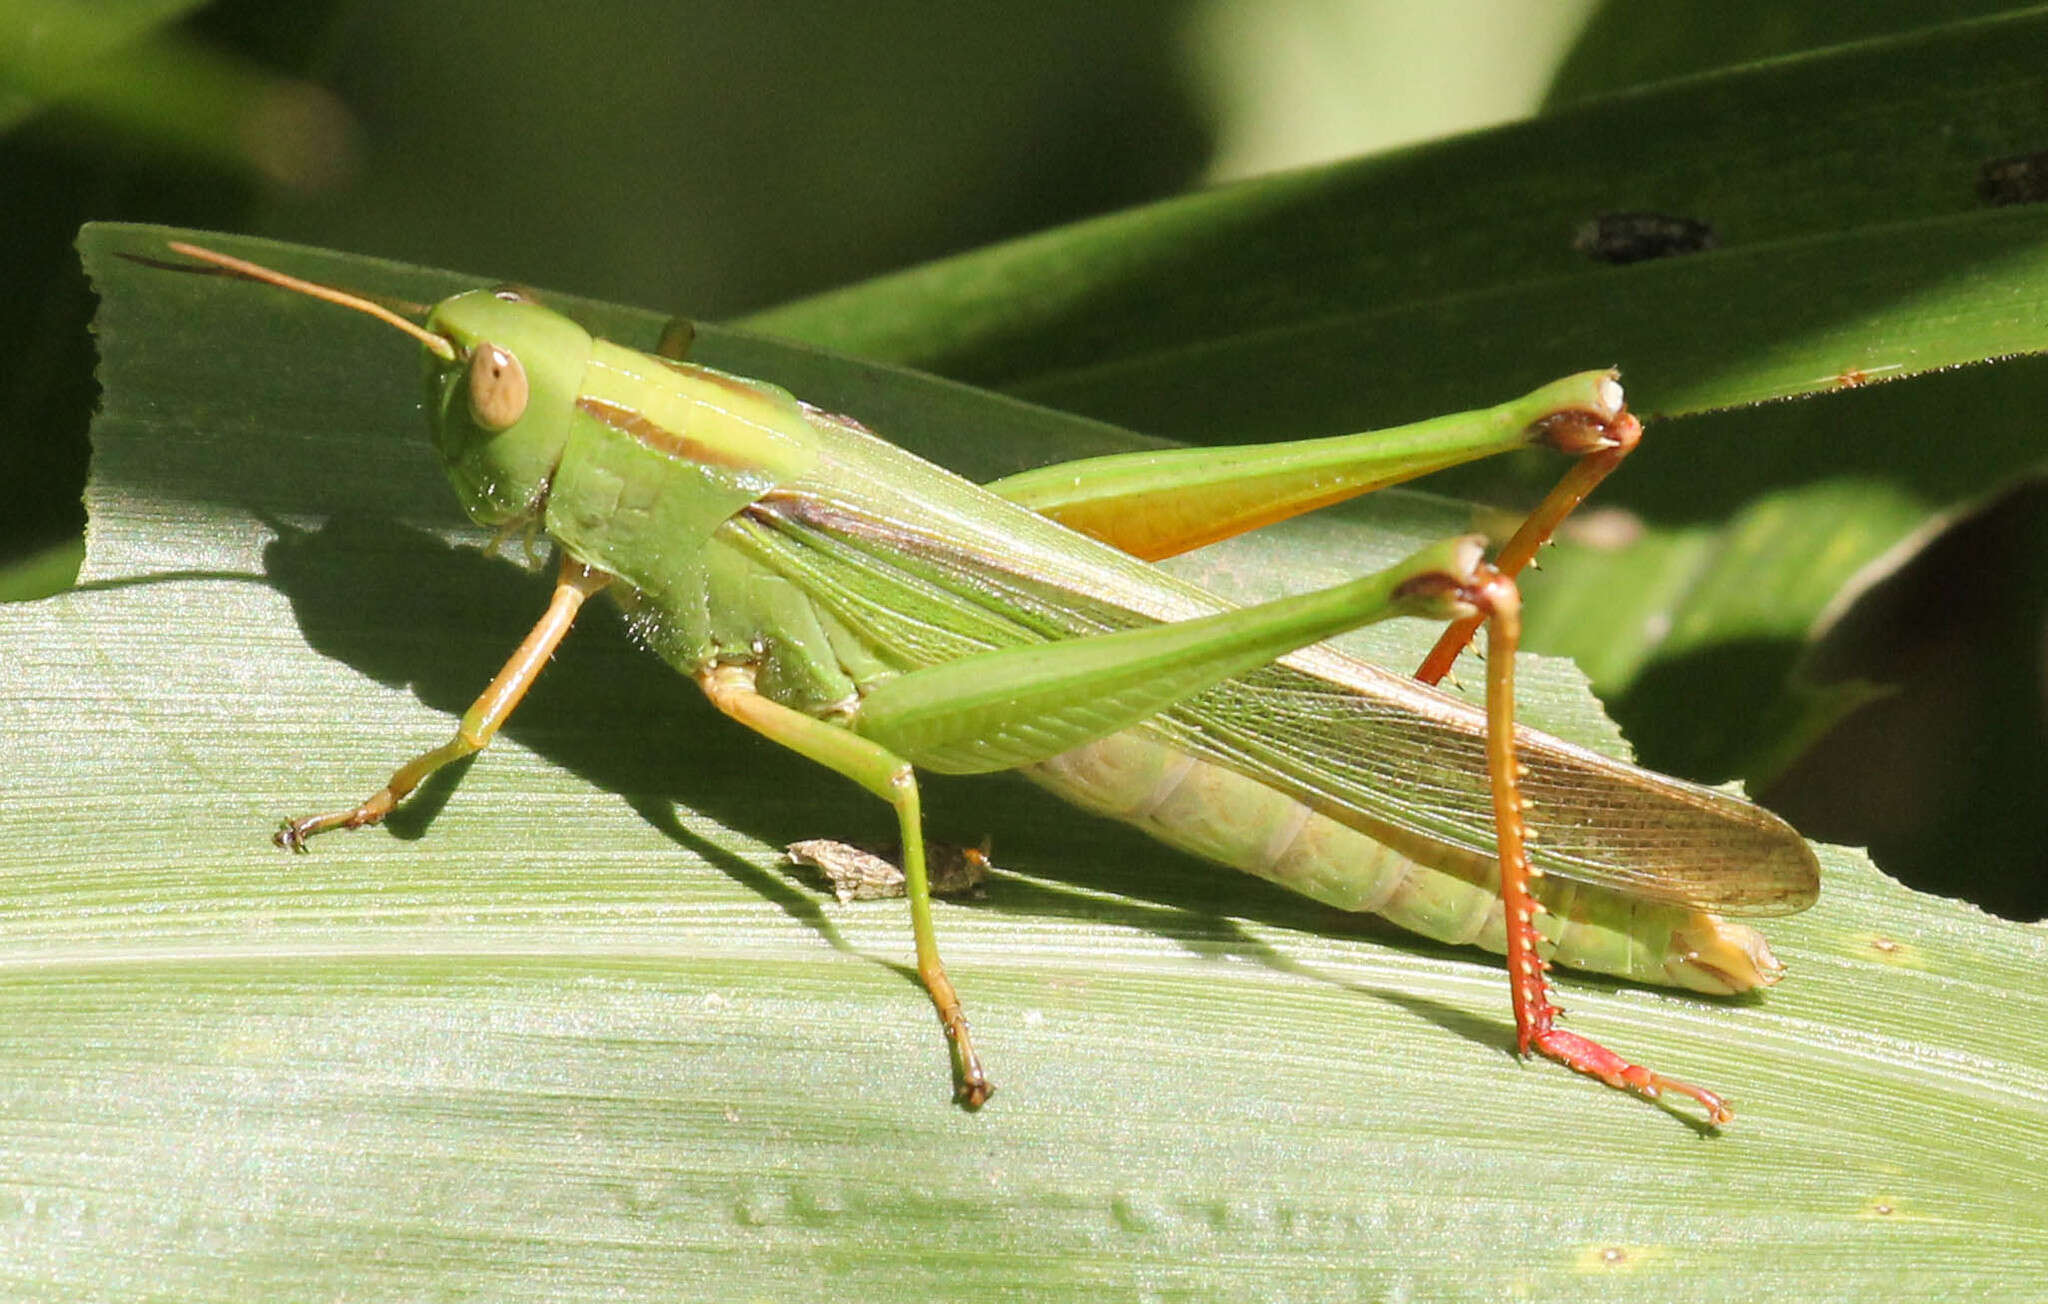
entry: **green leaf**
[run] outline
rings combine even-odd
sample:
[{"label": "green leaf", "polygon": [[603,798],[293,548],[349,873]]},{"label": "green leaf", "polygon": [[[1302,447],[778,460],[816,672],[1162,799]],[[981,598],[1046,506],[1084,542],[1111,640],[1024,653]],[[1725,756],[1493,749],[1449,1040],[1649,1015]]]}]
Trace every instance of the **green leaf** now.
[{"label": "green leaf", "polygon": [[107,0],[86,6],[53,0],[17,0],[0,10],[0,133],[47,109],[60,109],[75,123],[91,123],[104,138],[151,148],[160,160],[179,159],[230,174],[249,176],[286,190],[310,193],[333,186],[354,168],[355,123],[332,94],[191,38],[174,25],[202,5],[196,0]]},{"label": "green leaf", "polygon": [[75,540],[40,550],[18,561],[0,567],[0,602],[17,601],[47,596],[67,589],[74,583],[83,553],[83,540]]},{"label": "green leaf", "polygon": [[51,0],[20,0],[0,13],[0,131],[7,131],[59,99],[92,91],[105,62],[119,58],[128,47],[151,36],[200,7],[204,0],[113,0],[88,7],[64,4]]},{"label": "green leaf", "polygon": [[[2048,934],[1899,889],[1850,853],[1828,850],[1822,904],[1769,930],[1792,975],[1764,998],[1726,1002],[1567,978],[1562,991],[1581,1031],[1732,1093],[1742,1118],[1717,1138],[1552,1066],[1517,1063],[1498,962],[1417,943],[1166,852],[1003,779],[933,785],[934,827],[995,836],[1001,873],[982,904],[940,904],[939,933],[1001,1091],[978,1116],[952,1106],[938,1031],[913,977],[900,908],[837,908],[777,864],[783,842],[882,831],[880,805],[728,725],[603,618],[580,630],[491,752],[382,830],[326,839],[302,859],[267,846],[267,820],[365,792],[398,760],[439,740],[542,604],[546,580],[471,548],[417,422],[417,364],[396,334],[238,282],[155,273],[110,255],[160,252],[162,232],[97,227],[86,234],[104,356],[87,583],[60,598],[0,608],[0,690],[10,774],[0,861],[9,892],[0,1125],[18,1217],[38,1220],[8,1275],[24,1297],[952,1298],[1171,1295],[1267,1298],[2029,1298],[2048,1234],[2036,1156],[2048,1131]],[[1107,441],[1109,432],[894,373],[707,331],[702,357],[752,363],[812,399],[940,432],[950,421]],[[216,243],[363,289],[431,298],[464,279],[237,240]],[[621,336],[658,323],[605,312]]]},{"label": "green leaf", "polygon": [[[2048,123],[2048,11],[2036,10],[1670,82],[1444,141],[1200,192],[992,246],[753,315],[748,325],[867,357],[903,362],[1155,432],[1202,440],[1320,434],[1429,416],[1470,401],[1474,388],[1530,386],[1602,358],[1625,364],[1639,414],[1671,417],[1925,372],[2044,347],[2038,320],[2048,292],[2048,210],[1989,206],[1978,187],[1985,162],[2038,148]],[[1716,240],[1706,252],[1611,266],[1578,247],[1580,228],[1600,215],[1646,209],[1706,221]]]},{"label": "green leaf", "polygon": [[[1155,433],[1212,443],[1358,430],[1488,402],[1584,366],[1619,364],[1637,412],[1654,420],[1643,446],[1595,501],[1628,514],[1597,533],[1571,532],[1529,591],[1529,646],[1580,659],[1650,762],[1699,779],[1771,781],[1868,689],[1808,681],[1806,648],[1870,566],[1934,521],[2039,465],[2048,452],[2034,415],[2048,406],[2048,358],[1966,366],[2048,349],[2048,204],[1994,202],[1985,168],[2022,156],[2040,179],[2048,167],[2048,10],[2036,8],[1697,75],[1574,103],[1537,118],[1397,151],[1205,191],[960,255],[753,315],[748,326],[983,384]],[[1694,218],[1712,226],[1713,248],[1616,267],[1588,256],[1574,237],[1603,215],[1644,211]],[[1557,466],[1530,460],[1449,473],[1442,491],[1526,508]],[[2038,717],[2028,697],[1986,714],[2040,755]],[[1965,838],[1981,813],[1965,806],[1944,836]],[[2036,869],[2000,848],[2015,874]]]}]

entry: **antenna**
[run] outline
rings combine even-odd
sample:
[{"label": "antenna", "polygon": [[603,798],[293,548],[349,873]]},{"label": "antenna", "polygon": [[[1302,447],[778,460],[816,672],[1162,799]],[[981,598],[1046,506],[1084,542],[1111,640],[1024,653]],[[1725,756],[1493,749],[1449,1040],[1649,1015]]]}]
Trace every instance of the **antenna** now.
[{"label": "antenna", "polygon": [[[270,285],[357,311],[393,326],[412,336],[443,361],[454,362],[458,356],[455,347],[447,338],[425,329],[388,308],[365,297],[296,277],[236,257],[184,242],[170,242],[168,247],[175,252],[199,259],[242,278]],[[162,264],[151,264],[177,270],[196,271],[200,269]]]}]

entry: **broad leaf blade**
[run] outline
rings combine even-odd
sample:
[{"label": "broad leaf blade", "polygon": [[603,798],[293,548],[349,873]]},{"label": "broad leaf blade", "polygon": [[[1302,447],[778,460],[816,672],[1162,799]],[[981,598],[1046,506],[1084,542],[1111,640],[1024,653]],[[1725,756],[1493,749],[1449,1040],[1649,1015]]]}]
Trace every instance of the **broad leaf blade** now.
[{"label": "broad leaf blade", "polygon": [[[2040,148],[2048,113],[2048,13],[2038,9],[1662,83],[1446,141],[1201,192],[993,246],[754,315],[751,325],[867,356],[907,362],[1161,432],[1203,439],[1325,433],[1426,416],[1453,407],[1474,383],[1537,382],[1584,365],[1588,347],[1627,366],[1640,411],[1666,416],[1832,388],[1850,367],[1880,377],[2042,347],[2027,310],[2040,302],[2040,210],[1987,207],[1977,183],[1985,162]],[[1709,252],[1613,267],[1574,247],[1581,226],[1602,213],[1654,210],[1708,221],[1718,242]],[[1924,336],[1947,355],[1915,361],[1913,340]],[[2003,288],[1998,300],[1967,297],[1969,280]],[[1959,320],[1924,320],[1957,294]]]},{"label": "broad leaf blade", "polygon": [[[951,258],[755,315],[749,325],[869,356],[910,363],[1156,433],[1213,443],[1366,429],[1486,401],[1584,366],[1619,364],[1638,412],[1666,418],[1598,501],[1636,513],[1640,545],[1531,584],[1532,608],[1583,609],[1564,589],[1570,575],[1599,576],[1594,593],[1656,594],[1661,604],[1631,621],[1536,622],[1531,646],[1582,659],[1655,761],[1696,778],[1771,778],[1832,710],[1792,677],[1810,629],[1854,575],[1931,518],[2035,466],[2048,450],[2029,416],[2048,403],[2048,362],[1935,373],[2048,346],[2048,206],[1997,203],[1983,185],[1986,165],[2023,155],[2048,172],[2048,12],[2038,8],[1644,86],[1487,131],[1173,199]],[[1717,237],[1708,251],[1614,267],[1575,247],[1579,230],[1602,215],[1640,210],[1702,219]],[[1518,484],[1488,466],[1435,481],[1450,492],[1527,505],[1554,465],[1526,462]],[[1816,547],[1754,558],[1755,522],[1729,520],[1762,507],[1767,499]],[[1838,392],[1826,401],[1698,415],[1767,399]],[[1723,603],[1731,591],[1778,600],[1761,625],[1755,602]]]},{"label": "broad leaf blade", "polygon": [[[492,751],[406,819],[290,859],[266,845],[267,819],[367,788],[401,757],[438,739],[540,605],[544,582],[444,539],[454,515],[416,426],[414,365],[402,341],[234,283],[163,276],[107,257],[149,243],[140,231],[100,228],[88,254],[106,303],[91,585],[0,613],[0,691],[11,771],[0,866],[11,886],[0,1129],[21,1203],[63,1223],[9,1269],[23,1295],[414,1296],[453,1291],[545,1298],[1024,1296],[1140,1291],[1255,1297],[1604,1298],[2027,1296],[2048,1236],[2037,1164],[2048,1100],[2048,937],[1892,886],[1851,855],[1829,850],[1823,903],[1770,929],[1793,977],[1753,1003],[1567,981],[1578,1028],[1735,1094],[1742,1118],[1718,1139],[1562,1071],[1513,1061],[1502,974],[1490,958],[1420,945],[1168,853],[1005,780],[934,785],[934,823],[995,836],[1001,875],[983,905],[941,905],[940,935],[1002,1089],[978,1117],[949,1105],[937,1028],[911,979],[901,908],[837,909],[776,866],[781,842],[883,830],[879,804],[724,724],[604,618],[579,633]],[[294,268],[417,297],[446,280],[322,258]],[[919,382],[866,372],[908,411]]]}]

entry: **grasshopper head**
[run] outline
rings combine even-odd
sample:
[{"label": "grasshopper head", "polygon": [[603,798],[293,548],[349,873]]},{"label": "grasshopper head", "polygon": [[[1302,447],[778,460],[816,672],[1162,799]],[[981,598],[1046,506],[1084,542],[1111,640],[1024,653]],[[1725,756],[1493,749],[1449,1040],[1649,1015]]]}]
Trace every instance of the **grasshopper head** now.
[{"label": "grasshopper head", "polygon": [[[531,519],[540,514],[569,435],[574,404],[592,349],[592,339],[580,327],[515,289],[479,290],[455,295],[433,308],[424,327],[395,310],[390,303],[307,280],[199,246],[173,241],[169,248],[212,265],[209,269],[137,259],[150,265],[182,271],[215,269],[361,312],[405,332],[422,344],[426,353],[429,415],[443,461],[466,510],[479,524],[498,528]],[[400,305],[407,313],[420,313],[421,305]]]},{"label": "grasshopper head", "polygon": [[427,410],[445,467],[469,515],[481,525],[499,527],[534,518],[541,510],[568,437],[574,404],[591,350],[591,338],[581,327],[513,289],[467,291],[439,303],[427,318],[425,331],[451,346],[447,355],[429,345],[426,352]]}]

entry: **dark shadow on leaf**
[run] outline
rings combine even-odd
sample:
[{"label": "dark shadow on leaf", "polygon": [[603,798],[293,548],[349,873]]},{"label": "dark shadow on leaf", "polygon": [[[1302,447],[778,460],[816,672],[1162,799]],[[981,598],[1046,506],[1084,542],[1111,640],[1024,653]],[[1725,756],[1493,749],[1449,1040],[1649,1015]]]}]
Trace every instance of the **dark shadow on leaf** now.
[{"label": "dark shadow on leaf", "polygon": [[[617,793],[649,824],[807,926],[836,949],[851,951],[821,896],[773,867],[754,864],[692,833],[676,814],[677,801],[740,833],[775,846],[812,836],[886,838],[894,829],[888,809],[856,788],[726,721],[668,666],[630,642],[609,604],[595,605],[503,731],[506,736],[599,789]],[[1021,916],[1069,917],[1150,932],[1202,956],[1234,959],[1333,983],[1399,1005],[1466,1040],[1511,1049],[1513,1034],[1504,999],[1497,1019],[1403,992],[1349,982],[1289,957],[1242,927],[1239,918],[1309,932],[1368,933],[1401,945],[1498,965],[1477,951],[1435,947],[1367,917],[1339,912],[1256,879],[1178,853],[1116,823],[1084,816],[1017,777],[927,780],[927,821],[932,836],[970,843],[990,835],[1000,855],[1036,878],[999,875],[978,907]],[[312,532],[284,528],[265,551],[266,578],[289,599],[309,646],[384,684],[404,688],[454,724],[545,606],[551,578],[387,519],[343,516]],[[445,802],[458,799],[461,770],[450,768],[389,822],[397,837],[422,838]],[[391,768],[443,739],[365,739],[365,753],[382,756],[364,774],[364,795]],[[913,970],[880,960],[914,983]]]},{"label": "dark shadow on leaf", "polygon": [[[832,777],[813,771],[812,781],[760,772],[761,749],[710,709],[693,687],[629,641],[608,603],[592,607],[503,733],[596,787],[620,794],[644,819],[682,846],[763,895],[837,946],[844,944],[815,900],[778,877],[692,835],[676,817],[673,802],[679,796],[740,831],[771,840],[770,820],[757,813],[762,791],[806,790],[833,809],[858,807],[859,795],[832,792]],[[349,516],[315,531],[283,530],[264,552],[268,580],[288,597],[309,647],[389,686],[407,688],[425,705],[448,716],[450,730],[545,608],[552,573],[536,573],[389,520]],[[386,823],[397,837],[420,838],[460,784],[464,765],[437,774]],[[365,739],[364,751],[380,759],[365,771],[363,796],[393,767],[443,738]]]},{"label": "dark shadow on leaf", "polygon": [[478,758],[472,756],[448,765],[427,777],[414,792],[384,820],[383,826],[391,835],[407,841],[416,841],[426,836],[434,820],[445,807]]},{"label": "dark shadow on leaf", "polygon": [[1866,846],[1883,867],[1917,889],[1963,898],[2008,919],[2033,920],[2048,912],[2048,810],[2039,799],[2048,766],[2048,642],[2048,604],[2039,579],[2048,559],[2048,479],[2036,474],[1987,497],[1891,559],[1892,566],[1837,615],[1800,668],[1805,679],[1823,686],[1847,683],[1877,686],[1866,702],[1834,724],[1767,792],[1816,836]]},{"label": "dark shadow on leaf", "polygon": [[1756,685],[1784,685],[1802,648],[1793,640],[1749,639],[1724,642],[1652,661],[1622,695],[1608,704],[1610,713],[1634,745],[1639,763],[1649,768],[1687,776],[1701,782],[1720,783],[1749,770],[1750,763],[1782,736],[1787,723],[1776,710],[1755,703]]}]

